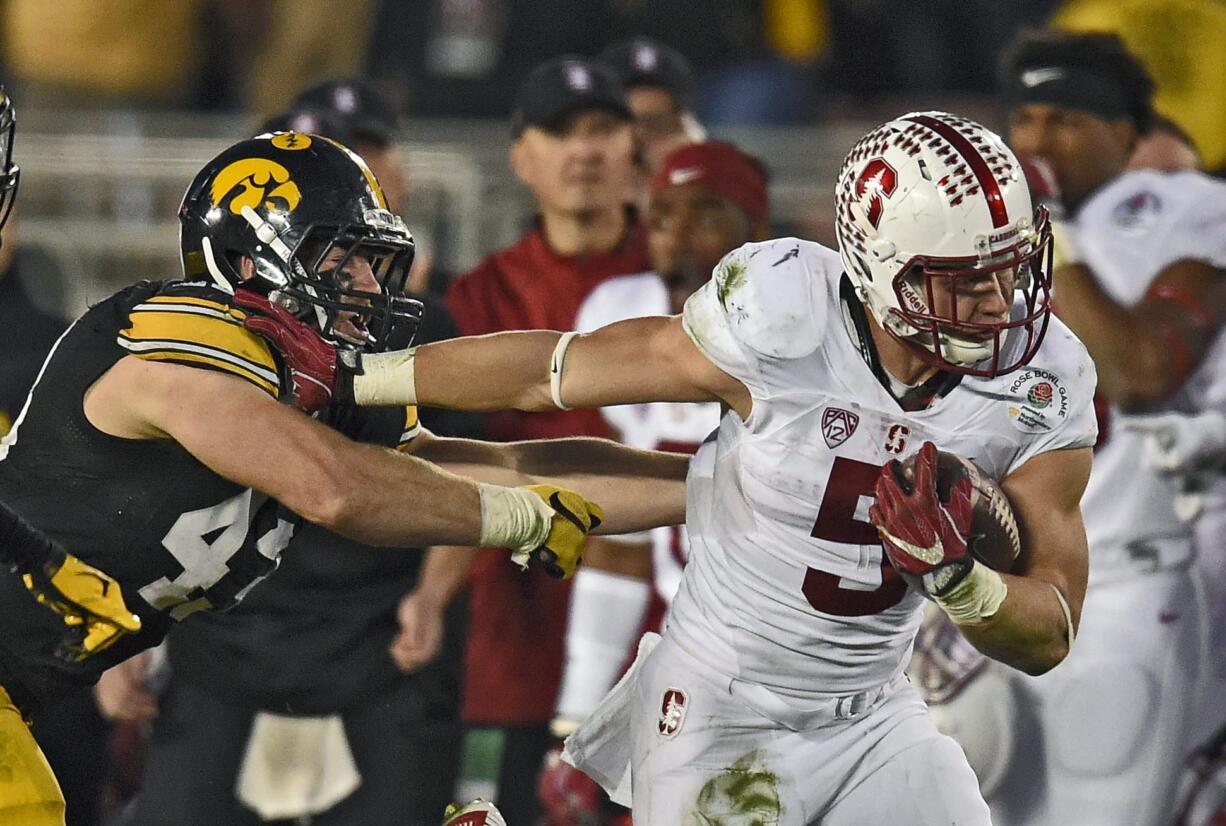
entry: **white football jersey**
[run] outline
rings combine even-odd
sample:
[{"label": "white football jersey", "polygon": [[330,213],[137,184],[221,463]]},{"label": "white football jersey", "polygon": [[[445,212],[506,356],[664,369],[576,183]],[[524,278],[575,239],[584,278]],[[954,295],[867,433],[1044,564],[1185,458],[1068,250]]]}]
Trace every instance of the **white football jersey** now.
[{"label": "white football jersey", "polygon": [[1028,367],[992,379],[966,377],[927,409],[906,413],[878,380],[861,351],[839,292],[843,269],[837,253],[816,243],[789,238],[747,245],[724,257],[711,281],[688,300],[682,320],[694,343],[718,366],[744,383],[753,397],[753,410],[747,421],[730,411],[721,418],[712,467],[691,469],[711,478],[694,479],[687,515],[691,552],[667,631],[680,645],[735,679],[782,696],[806,700],[853,693],[886,683],[904,669],[920,618],[921,595],[908,589],[887,561],[867,513],[881,465],[911,455],[928,439],[940,448],[973,459],[989,476],[1000,480],[1043,451],[1093,445],[1096,434],[1092,398],[1097,376],[1084,346],[1055,318],[1040,349]]},{"label": "white football jersey", "polygon": [[[1195,171],[1167,173],[1137,169],[1120,175],[1093,195],[1069,225],[1084,260],[1106,293],[1115,301],[1128,307],[1140,301],[1161,271],[1179,260],[1191,259],[1226,268],[1226,184]],[[1112,405],[1082,505],[1091,551],[1091,570],[1121,556],[1093,553],[1155,539],[1190,536],[1192,526],[1178,517],[1174,504],[1181,480],[1144,469],[1144,434],[1114,426],[1125,415]],[[1219,336],[1190,378],[1165,408],[1188,412],[1214,407],[1226,410],[1226,338]]]},{"label": "white football jersey", "polygon": [[[627,444],[638,448],[693,453],[719,424],[720,406],[716,403],[667,403],[657,402],[603,408],[602,413]],[[667,288],[655,272],[648,272],[614,278],[604,282],[591,293],[581,306],[576,319],[576,331],[588,332],[618,321],[640,317],[669,315],[671,310]],[[680,584],[684,565],[688,552],[688,540],[684,526],[672,526],[651,530],[654,588],[666,604],[671,602]]]}]

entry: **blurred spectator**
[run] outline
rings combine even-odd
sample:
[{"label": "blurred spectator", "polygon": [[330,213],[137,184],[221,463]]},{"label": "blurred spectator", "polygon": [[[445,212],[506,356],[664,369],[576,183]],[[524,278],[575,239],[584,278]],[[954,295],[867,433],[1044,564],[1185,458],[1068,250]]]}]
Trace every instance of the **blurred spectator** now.
[{"label": "blurred spectator", "polygon": [[[1195,725],[1212,660],[1222,658],[1204,602],[1222,604],[1221,521],[1226,516],[1219,472],[1202,481],[1193,469],[1155,460],[1147,431],[1176,414],[1220,412],[1226,395],[1226,353],[1220,331],[1226,316],[1226,184],[1198,172],[1126,168],[1140,137],[1152,129],[1154,82],[1143,64],[1114,33],[1045,31],[1021,34],[1002,62],[1003,96],[1009,105],[1008,143],[1025,162],[1048,165],[1052,174],[1034,178],[1038,193],[1062,206],[1066,220],[1052,224],[1053,286],[1059,316],[1087,347],[1097,369],[1100,423],[1092,470],[1081,503],[1089,553],[1088,583],[1075,645],[1064,664],[1039,678],[1011,675],[1023,689],[1037,721],[1018,727],[1019,755],[1041,756],[1038,772],[1012,772],[1000,793],[1025,823],[1127,824],[1153,826],[1170,823],[1180,762],[1193,740],[1216,727]],[[1223,714],[1220,689],[1209,696],[1219,723]]]},{"label": "blurred spectator", "polygon": [[1202,159],[1195,144],[1187,133],[1173,121],[1164,117],[1158,116],[1149,132],[1139,139],[1129,161],[1129,168],[1148,168],[1166,172],[1188,169],[1202,169]]},{"label": "blurred spectator", "polygon": [[257,113],[280,112],[290,105],[291,90],[302,89],[326,79],[352,75],[359,70],[369,46],[378,0],[310,0],[309,4],[291,0],[262,0],[268,5],[267,18],[258,38],[251,45],[252,52],[243,65],[244,97],[247,107]]},{"label": "blurred spectator", "polygon": [[1226,70],[1226,3],[1213,0],[1068,0],[1052,20],[1054,26],[1075,31],[1110,31],[1119,34],[1132,53],[1148,67],[1157,85],[1154,101],[1155,109],[1177,121],[1193,138],[1208,170],[1226,171],[1226,86],[1223,82]]},{"label": "blurred spectator", "polygon": [[3,42],[8,68],[25,98],[43,107],[100,108],[119,106],[185,106],[192,98],[207,45],[201,31],[206,7],[212,0],[182,0],[150,3],[143,0],[58,0],[52,4],[39,0],[9,0],[4,7]]},{"label": "blurred spectator", "polygon": [[407,115],[507,116],[518,82],[545,56],[567,53],[596,54],[607,43],[614,19],[611,3],[569,0],[425,0],[411,3],[400,0],[384,0],[377,15],[366,74],[375,79],[382,90],[395,96]]},{"label": "blurred spectator", "polygon": [[[594,288],[611,277],[648,270],[644,234],[632,211],[624,206],[625,187],[632,170],[633,134],[623,88],[605,65],[578,57],[561,57],[542,64],[520,86],[513,118],[515,134],[509,155],[514,173],[536,196],[540,213],[533,228],[512,246],[494,253],[451,286],[446,298],[464,335],[474,335],[514,329],[572,329],[580,303]],[[496,801],[510,823],[532,824],[539,815],[534,779],[552,739],[548,728],[560,679],[569,586],[533,570],[518,572],[491,554],[483,554],[474,566],[463,716],[470,725],[502,727],[504,734]],[[558,411],[547,413],[502,413],[489,417],[489,436],[501,440],[610,433],[597,410]]]},{"label": "blurred spectator", "polygon": [[696,111],[706,124],[802,123],[812,119],[817,106],[816,63],[826,46],[826,14],[823,0],[758,0],[735,3],[719,0],[655,0],[650,3],[614,4],[618,14],[615,36],[647,35],[682,51],[697,71]]},{"label": "blurred spectator", "polygon": [[640,207],[646,207],[649,184],[666,157],[679,146],[705,138],[705,131],[692,111],[694,79],[692,70],[685,58],[674,49],[651,39],[640,37],[614,43],[599,56],[616,72],[626,90],[627,102],[634,119],[637,144],[636,157],[640,170],[633,201]]},{"label": "blurred spectator", "polygon": [[[197,617],[175,629],[167,643],[171,676],[159,701],[143,688],[144,664],[139,657],[105,673],[98,689],[101,703],[115,717],[155,718],[141,792],[131,815],[134,824],[225,823],[229,826],[307,817],[314,825],[433,826],[452,794],[458,774],[462,733],[459,717],[460,673],[465,612],[462,602],[449,607],[468,569],[452,549],[397,554],[371,549],[311,525],[301,527],[276,572],[231,613]],[[265,124],[265,130],[299,129],[334,138],[367,159],[395,209],[404,207],[403,159],[392,140],[397,122],[393,109],[357,81],[338,81],[310,89],[294,101],[297,108]],[[356,439],[395,446],[417,427],[416,415],[392,407],[340,413],[331,424]],[[423,409],[422,421],[440,436],[479,436],[479,416]],[[442,303],[429,298],[419,339],[426,342],[456,335],[455,325]]]},{"label": "blurred spectator", "polygon": [[[16,419],[51,347],[68,326],[68,322],[37,307],[30,298],[23,280],[30,251],[20,248],[18,215],[13,214],[5,228],[4,243],[0,248],[0,352],[5,356],[0,362],[0,437],[8,432]],[[37,713],[31,721],[31,731],[57,776],[66,801],[68,826],[96,826],[101,823],[104,786],[107,776],[110,728],[95,709],[90,689],[81,689],[64,701]]]}]

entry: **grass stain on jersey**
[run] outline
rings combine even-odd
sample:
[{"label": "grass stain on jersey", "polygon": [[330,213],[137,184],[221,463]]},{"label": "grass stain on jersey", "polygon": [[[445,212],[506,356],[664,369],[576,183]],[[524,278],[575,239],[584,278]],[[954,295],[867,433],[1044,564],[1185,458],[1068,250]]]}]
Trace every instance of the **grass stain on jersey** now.
[{"label": "grass stain on jersey", "polygon": [[758,750],[753,750],[737,760],[730,768],[708,781],[699,792],[693,811],[686,816],[682,826],[777,826],[781,821],[782,807],[779,795],[779,776],[768,769]]},{"label": "grass stain on jersey", "polygon": [[745,282],[748,269],[747,262],[729,257],[723,260],[714,273],[718,301],[725,311],[729,310],[727,301],[731,293],[739,289]]}]

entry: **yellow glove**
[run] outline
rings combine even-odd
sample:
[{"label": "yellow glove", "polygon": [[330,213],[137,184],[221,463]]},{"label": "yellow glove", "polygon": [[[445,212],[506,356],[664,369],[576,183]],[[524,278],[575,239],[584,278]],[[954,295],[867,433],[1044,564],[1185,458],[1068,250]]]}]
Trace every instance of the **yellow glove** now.
[{"label": "yellow glove", "polygon": [[531,556],[552,576],[567,579],[573,576],[582,556],[587,535],[601,524],[605,516],[602,509],[576,492],[552,485],[538,484],[524,487],[538,496],[554,511],[548,534],[543,543],[531,552]]},{"label": "yellow glove", "polygon": [[62,559],[52,559],[33,571],[23,575],[23,583],[39,602],[59,614],[68,630],[58,654],[69,662],[78,662],[113,645],[125,634],[141,631],[141,619],[127,608],[118,583],[108,575],[70,554],[64,554]]}]

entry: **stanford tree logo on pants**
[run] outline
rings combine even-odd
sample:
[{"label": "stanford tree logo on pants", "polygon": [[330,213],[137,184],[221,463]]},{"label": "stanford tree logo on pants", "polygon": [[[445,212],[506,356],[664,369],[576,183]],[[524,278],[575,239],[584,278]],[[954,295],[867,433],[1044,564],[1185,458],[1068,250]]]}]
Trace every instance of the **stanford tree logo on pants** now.
[{"label": "stanford tree logo on pants", "polygon": [[658,722],[658,731],[660,735],[671,738],[678,733],[684,721],[688,700],[684,691],[676,688],[669,688],[664,692],[661,705],[660,716]]}]

